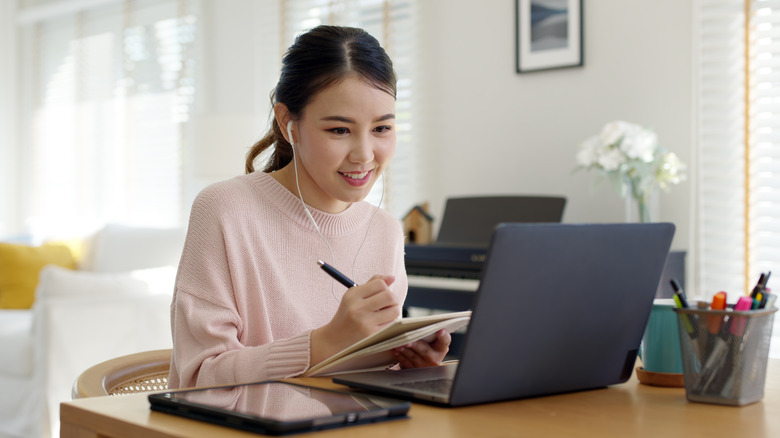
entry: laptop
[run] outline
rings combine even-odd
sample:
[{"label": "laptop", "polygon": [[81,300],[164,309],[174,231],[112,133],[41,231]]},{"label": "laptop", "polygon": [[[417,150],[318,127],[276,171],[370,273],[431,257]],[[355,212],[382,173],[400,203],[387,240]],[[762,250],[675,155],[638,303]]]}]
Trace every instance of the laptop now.
[{"label": "laptop", "polygon": [[499,224],[494,230],[474,302],[473,312],[458,362],[435,367],[392,371],[373,371],[339,375],[333,378],[334,382],[391,396],[450,406],[458,406],[594,389],[625,382],[631,376],[639,347],[676,228],[670,223],[594,224]]}]

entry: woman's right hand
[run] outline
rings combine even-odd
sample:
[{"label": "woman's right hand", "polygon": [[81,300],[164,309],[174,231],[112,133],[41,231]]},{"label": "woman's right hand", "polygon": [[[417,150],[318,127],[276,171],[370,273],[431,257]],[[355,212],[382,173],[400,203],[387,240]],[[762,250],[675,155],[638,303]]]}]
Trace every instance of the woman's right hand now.
[{"label": "woman's right hand", "polygon": [[350,288],[343,296],[335,315],[328,324],[312,331],[311,336],[311,366],[315,365],[347,347],[373,333],[398,318],[401,312],[401,305],[388,287],[396,280],[393,276],[376,275],[364,284]]}]

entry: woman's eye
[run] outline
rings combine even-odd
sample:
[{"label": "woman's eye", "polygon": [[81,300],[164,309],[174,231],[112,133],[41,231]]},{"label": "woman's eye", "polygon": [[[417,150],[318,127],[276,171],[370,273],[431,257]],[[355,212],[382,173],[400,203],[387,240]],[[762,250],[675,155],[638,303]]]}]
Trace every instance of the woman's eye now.
[{"label": "woman's eye", "polygon": [[333,128],[329,130],[331,132],[338,135],[344,135],[349,133],[349,131],[348,129],[343,127],[338,127],[340,128]]},{"label": "woman's eye", "polygon": [[375,128],[375,131],[379,133],[384,133],[391,130],[392,129],[391,126],[387,125],[383,125]]}]

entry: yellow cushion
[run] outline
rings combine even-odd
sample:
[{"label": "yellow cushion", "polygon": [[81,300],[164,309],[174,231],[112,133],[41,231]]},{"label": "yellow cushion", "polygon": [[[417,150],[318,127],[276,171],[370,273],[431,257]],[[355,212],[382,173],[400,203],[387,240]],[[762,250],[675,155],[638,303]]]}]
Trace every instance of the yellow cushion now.
[{"label": "yellow cushion", "polygon": [[77,270],[86,250],[85,247],[86,244],[84,238],[68,238],[64,239],[47,240],[43,243],[48,246],[54,245],[58,245],[67,247],[70,251],[75,263]]},{"label": "yellow cushion", "polygon": [[35,289],[38,283],[39,273],[42,268],[50,263],[66,268],[75,269],[76,264],[73,256],[69,248],[63,245],[52,245],[48,244],[36,247],[24,245],[5,243],[0,243],[0,308],[7,309],[27,309],[31,307],[34,301]]}]

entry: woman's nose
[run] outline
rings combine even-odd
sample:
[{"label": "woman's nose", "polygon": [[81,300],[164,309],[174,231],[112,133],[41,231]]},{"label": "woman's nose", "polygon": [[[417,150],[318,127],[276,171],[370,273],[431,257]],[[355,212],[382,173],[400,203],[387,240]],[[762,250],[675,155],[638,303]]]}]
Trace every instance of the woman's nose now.
[{"label": "woman's nose", "polygon": [[374,157],[373,148],[370,139],[367,135],[356,137],[352,145],[349,156],[349,161],[356,163],[364,163],[372,161]]}]

